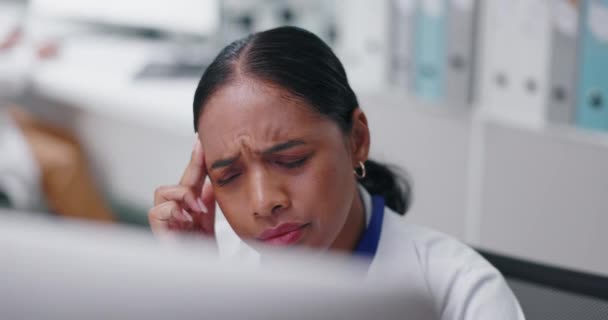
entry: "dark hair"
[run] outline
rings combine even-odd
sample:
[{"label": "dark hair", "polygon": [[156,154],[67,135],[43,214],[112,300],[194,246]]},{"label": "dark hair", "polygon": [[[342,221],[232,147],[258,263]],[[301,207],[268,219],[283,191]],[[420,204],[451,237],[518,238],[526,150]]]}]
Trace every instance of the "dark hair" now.
[{"label": "dark hair", "polygon": [[[345,71],[340,61],[326,44],[314,34],[296,27],[281,27],[250,35],[243,39],[234,42],[225,47],[208,67],[202,76],[195,93],[193,107],[195,131],[198,131],[198,120],[205,104],[216,91],[240,75],[244,75],[277,85],[311,105],[318,113],[331,119],[346,133],[350,132],[352,125],[352,115],[359,105],[355,94],[349,85]],[[410,188],[407,180],[386,166],[371,160],[365,162],[367,176],[359,181],[370,193],[384,196],[387,206],[401,214],[405,214],[410,204]]]}]

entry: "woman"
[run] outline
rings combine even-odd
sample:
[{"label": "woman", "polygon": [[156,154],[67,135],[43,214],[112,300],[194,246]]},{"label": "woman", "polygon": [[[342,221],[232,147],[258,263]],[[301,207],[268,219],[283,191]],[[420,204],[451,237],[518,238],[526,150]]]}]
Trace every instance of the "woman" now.
[{"label": "woman", "polygon": [[161,236],[171,232],[184,231],[214,237],[215,200],[235,233],[249,245],[305,246],[320,250],[331,250],[367,255],[372,258],[369,272],[392,276],[410,286],[419,286],[433,301],[435,314],[441,319],[524,319],[519,305],[499,272],[471,249],[445,235],[406,223],[403,218],[409,204],[407,183],[387,167],[369,159],[370,133],[366,117],[348,83],[344,68],[329,47],[313,34],[295,27],[283,27],[251,35],[224,48],[204,73],[196,90],[193,107],[195,130],[198,134],[190,162],[178,185],[157,188],[155,195],[155,207],[150,210],[149,219],[154,233]]}]

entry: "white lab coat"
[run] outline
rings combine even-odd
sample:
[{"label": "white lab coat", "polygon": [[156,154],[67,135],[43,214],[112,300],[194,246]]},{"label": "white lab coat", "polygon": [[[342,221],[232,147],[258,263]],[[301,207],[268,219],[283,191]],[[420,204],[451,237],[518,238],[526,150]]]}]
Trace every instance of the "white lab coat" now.
[{"label": "white lab coat", "polygon": [[[409,223],[405,217],[397,214],[389,208],[385,207],[382,230],[376,254],[369,266],[368,277],[391,278],[426,295],[431,303],[429,313],[435,314],[436,319],[447,320],[480,320],[484,319],[501,320],[519,320],[525,318],[518,302],[502,275],[489,263],[474,250],[455,239],[439,232]],[[259,255],[249,247],[237,240],[234,235],[226,235],[231,231],[224,220],[216,226],[216,236],[220,250],[223,255],[237,255],[245,260],[254,261],[259,259]],[[372,209],[371,196],[360,186],[360,194],[365,206],[367,224],[369,223]]]},{"label": "white lab coat", "polygon": [[[475,320],[479,319],[508,320],[526,319],[517,300],[501,274],[489,263],[470,247],[442,233],[406,222],[405,217],[397,214],[389,208],[385,207],[383,226],[377,252],[370,266],[369,275],[385,277],[389,276],[407,286],[415,286],[426,292],[432,304],[437,319],[446,320]],[[368,220],[371,210],[371,198],[364,189],[361,193],[365,203]]]}]

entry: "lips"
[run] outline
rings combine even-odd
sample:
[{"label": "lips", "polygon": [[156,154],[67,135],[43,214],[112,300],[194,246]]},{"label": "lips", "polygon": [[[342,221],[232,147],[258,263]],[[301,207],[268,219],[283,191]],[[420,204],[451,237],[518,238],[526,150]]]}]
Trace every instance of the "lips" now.
[{"label": "lips", "polygon": [[268,229],[263,232],[257,239],[267,244],[274,245],[289,245],[294,243],[301,239],[304,233],[305,229],[310,224],[292,223],[284,223],[274,228]]}]

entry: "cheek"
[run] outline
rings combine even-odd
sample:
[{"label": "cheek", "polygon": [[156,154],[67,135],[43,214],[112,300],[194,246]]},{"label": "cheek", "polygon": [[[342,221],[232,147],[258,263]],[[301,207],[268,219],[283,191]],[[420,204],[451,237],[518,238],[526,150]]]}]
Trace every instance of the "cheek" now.
[{"label": "cheek", "polygon": [[249,212],[244,203],[240,198],[240,196],[230,193],[230,195],[221,191],[217,191],[215,195],[216,200],[221,210],[231,227],[238,236],[242,238],[246,238],[251,237],[249,228],[251,221]]},{"label": "cheek", "polygon": [[310,168],[310,172],[293,180],[292,191],[294,206],[305,210],[304,214],[316,221],[315,239],[311,239],[314,246],[329,246],[341,230],[345,222],[351,207],[355,185],[355,181],[350,168],[350,162],[346,156],[338,153],[329,153],[326,157],[321,158]]}]

